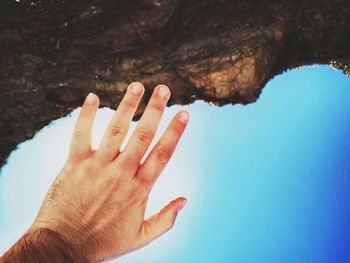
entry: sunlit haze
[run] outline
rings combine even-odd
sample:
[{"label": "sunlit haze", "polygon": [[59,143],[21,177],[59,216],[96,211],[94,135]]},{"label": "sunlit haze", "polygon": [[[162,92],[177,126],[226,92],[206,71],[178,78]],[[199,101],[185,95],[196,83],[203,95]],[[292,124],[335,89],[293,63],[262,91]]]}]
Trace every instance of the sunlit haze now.
[{"label": "sunlit haze", "polygon": [[[200,101],[188,106],[174,106],[167,108],[152,146],[178,110],[185,109],[190,112],[190,122],[170,162],[153,189],[147,211],[147,216],[157,212],[161,207],[177,196],[185,196],[190,201],[179,216],[173,229],[145,248],[120,258],[115,262],[126,263],[187,263],[266,262],[270,263],[291,262],[350,262],[350,143],[350,79],[327,66],[313,66],[287,72],[270,81],[256,103],[245,106],[232,106],[216,107]],[[23,234],[32,222],[49,187],[66,160],[71,135],[80,107],[65,118],[56,120],[40,131],[34,138],[19,145],[17,150],[12,153],[0,176],[0,250],[4,251]],[[114,112],[106,107],[99,110],[94,126],[93,143],[96,148]],[[136,127],[134,122],[131,131]]]}]

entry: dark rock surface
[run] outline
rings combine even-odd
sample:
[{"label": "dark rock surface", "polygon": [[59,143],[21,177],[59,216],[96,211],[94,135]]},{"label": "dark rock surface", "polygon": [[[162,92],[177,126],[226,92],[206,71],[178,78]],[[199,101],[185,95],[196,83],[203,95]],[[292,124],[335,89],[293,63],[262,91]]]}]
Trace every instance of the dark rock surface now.
[{"label": "dark rock surface", "polygon": [[88,0],[84,1],[62,0],[58,1],[28,0],[1,0],[0,8],[0,168],[17,144],[33,137],[36,132],[52,120],[66,115],[81,104],[88,92],[95,92],[101,98],[101,106],[116,107],[123,95],[128,84],[133,81],[141,81],[146,87],[146,95],[135,117],[139,118],[155,85],[160,83],[167,84],[173,92],[169,104],[189,104],[196,100],[204,100],[217,105],[232,104],[246,104],[256,101],[264,85],[274,76],[288,69],[304,65],[329,63],[349,74],[350,56],[350,2],[346,0],[321,1],[307,0],[258,1],[216,0],[139,0]]}]

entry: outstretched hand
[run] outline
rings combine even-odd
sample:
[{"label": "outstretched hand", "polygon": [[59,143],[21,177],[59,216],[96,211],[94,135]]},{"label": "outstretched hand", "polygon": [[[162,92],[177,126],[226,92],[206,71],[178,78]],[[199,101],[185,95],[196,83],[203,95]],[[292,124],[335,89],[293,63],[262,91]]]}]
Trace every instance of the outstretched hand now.
[{"label": "outstretched hand", "polygon": [[134,82],[129,87],[111,121],[97,150],[92,149],[91,142],[91,134],[94,118],[99,105],[99,98],[91,92],[87,97],[82,107],[72,136],[69,156],[51,188],[30,231],[37,229],[48,229],[59,234],[66,243],[71,245],[82,253],[92,262],[119,256],[144,246],[171,228],[180,209],[185,205],[187,200],[182,197],[173,200],[158,213],[147,219],[143,219],[149,194],[156,180],[168,162],[186,126],[189,116],[188,112],[182,110],[176,114],[160,139],[142,164],[140,163],[148,148],[156,132],[160,120],[170,95],[170,89],[164,85],[159,85],[155,88],[151,98],[134,132],[124,149],[120,151],[121,145],[127,133],[133,116],[144,92],[142,83]]}]

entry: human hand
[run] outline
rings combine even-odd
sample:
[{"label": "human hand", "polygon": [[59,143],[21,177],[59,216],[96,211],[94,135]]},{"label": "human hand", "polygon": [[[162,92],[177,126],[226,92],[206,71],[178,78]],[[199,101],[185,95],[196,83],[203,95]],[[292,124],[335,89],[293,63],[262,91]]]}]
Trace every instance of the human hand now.
[{"label": "human hand", "polygon": [[100,261],[104,259],[117,257],[144,246],[171,228],[180,209],[185,205],[187,200],[182,197],[173,200],[158,213],[145,220],[144,215],[148,197],[153,185],[171,157],[174,150],[186,126],[189,116],[188,112],[180,111],[175,116],[160,139],[142,164],[140,163],[153,138],[170,95],[170,90],[164,85],[159,85],[155,88],[151,98],[135,130],[123,151],[119,150],[128,130],[130,123],[144,92],[144,88],[141,83],[135,82],[130,85],[103,137],[101,144],[97,150],[91,148],[91,132],[95,115],[99,105],[99,98],[93,94],[89,94],[82,107],[72,136],[69,155],[67,160],[48,193],[43,203],[38,215],[29,232],[38,229],[48,229],[56,232],[69,244],[82,253],[92,262]]}]

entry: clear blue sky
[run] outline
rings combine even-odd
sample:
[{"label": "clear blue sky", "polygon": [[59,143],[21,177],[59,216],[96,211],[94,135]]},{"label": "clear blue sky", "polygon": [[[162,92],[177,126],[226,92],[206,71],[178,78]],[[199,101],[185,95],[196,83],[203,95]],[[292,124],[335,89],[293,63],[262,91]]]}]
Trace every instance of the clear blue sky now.
[{"label": "clear blue sky", "polygon": [[[232,106],[216,107],[200,102],[184,107],[175,106],[168,108],[161,125],[163,129],[175,112],[184,108],[190,111],[191,121],[170,163],[155,187],[150,200],[147,215],[152,214],[173,198],[181,195],[188,196],[189,202],[180,215],[173,229],[147,247],[117,260],[121,263],[187,263],[266,262],[270,263],[329,262],[350,262],[350,92],[350,78],[326,66],[314,66],[291,71],[277,77],[268,83],[257,103],[246,106]],[[22,234],[31,223],[49,186],[66,159],[71,132],[79,110],[75,110],[70,117],[58,120],[42,130],[33,140],[23,143],[11,156],[8,165],[3,169],[0,180],[0,250],[4,250]],[[94,132],[96,147],[113,112],[103,108],[98,114]]]}]

